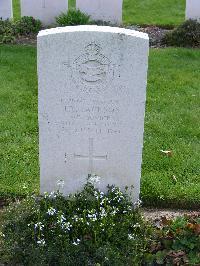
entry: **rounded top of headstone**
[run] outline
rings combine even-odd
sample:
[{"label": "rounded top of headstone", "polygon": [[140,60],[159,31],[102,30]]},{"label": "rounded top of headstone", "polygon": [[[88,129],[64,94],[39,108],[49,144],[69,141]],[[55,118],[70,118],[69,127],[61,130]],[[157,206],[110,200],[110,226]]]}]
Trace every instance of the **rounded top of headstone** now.
[{"label": "rounded top of headstone", "polygon": [[90,32],[109,33],[126,35],[138,38],[149,40],[148,34],[141,32],[133,30],[123,28],[106,26],[88,25],[81,25],[79,26],[74,26],[60,27],[49,29],[43,30],[39,32],[38,37],[42,37],[44,36],[57,34],[64,33],[83,32]]}]

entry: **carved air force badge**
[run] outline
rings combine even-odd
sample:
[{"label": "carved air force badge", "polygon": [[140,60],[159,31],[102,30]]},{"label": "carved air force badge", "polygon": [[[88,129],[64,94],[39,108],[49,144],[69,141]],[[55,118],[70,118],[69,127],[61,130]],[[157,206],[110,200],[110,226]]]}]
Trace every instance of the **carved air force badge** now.
[{"label": "carved air force badge", "polygon": [[82,86],[81,87],[84,91],[91,92],[97,92],[97,94],[100,89],[101,90],[107,86],[109,82],[113,79],[114,72],[110,61],[107,57],[102,54],[101,53],[101,47],[95,43],[93,42],[91,43],[85,47],[85,54],[84,54],[80,56],[74,61],[72,69],[73,69],[73,76],[74,80],[78,86]]}]

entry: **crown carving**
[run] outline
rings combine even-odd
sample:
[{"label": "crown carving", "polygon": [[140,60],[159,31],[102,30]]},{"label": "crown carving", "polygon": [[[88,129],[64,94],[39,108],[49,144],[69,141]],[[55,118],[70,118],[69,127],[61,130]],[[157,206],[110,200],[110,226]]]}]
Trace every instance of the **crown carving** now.
[{"label": "crown carving", "polygon": [[99,46],[93,42],[91,43],[87,46],[85,48],[86,53],[93,56],[99,54],[101,48],[99,47],[101,46]]}]

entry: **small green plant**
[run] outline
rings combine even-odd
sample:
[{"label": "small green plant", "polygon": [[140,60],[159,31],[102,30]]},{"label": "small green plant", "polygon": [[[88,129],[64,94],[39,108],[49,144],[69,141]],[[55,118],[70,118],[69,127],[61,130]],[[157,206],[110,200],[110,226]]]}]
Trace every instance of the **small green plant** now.
[{"label": "small green plant", "polygon": [[174,46],[187,47],[200,47],[200,23],[196,20],[188,20],[186,21],[171,32],[167,33],[163,39],[163,42],[168,45]]},{"label": "small green plant", "polygon": [[41,28],[42,28],[42,24],[40,20],[34,19],[33,17],[25,16],[23,17],[15,23],[16,32],[21,35],[27,35],[33,33],[38,33]]},{"label": "small green plant", "polygon": [[38,33],[41,28],[42,24],[41,24],[40,20],[37,20],[32,17],[22,17],[21,19],[15,22],[8,20],[4,20],[0,19],[0,43],[14,43],[17,37],[34,33]]},{"label": "small green plant", "polygon": [[98,265],[135,265],[139,265],[146,245],[146,234],[147,230],[138,210],[138,206],[133,204],[129,199],[127,195],[121,192],[119,188],[112,186],[108,186],[108,192],[104,193],[94,187],[90,179],[82,191],[74,195],[71,195],[66,198],[59,192],[46,193],[44,197],[39,198],[31,196],[24,200],[13,205],[6,211],[1,235],[2,235],[3,246],[1,255],[6,263],[29,265],[34,261],[34,265]]},{"label": "small green plant", "polygon": [[0,17],[0,43],[11,43],[15,41],[15,30],[14,23],[12,21],[8,20],[2,20]]},{"label": "small green plant", "polygon": [[85,25],[90,23],[90,16],[87,15],[81,12],[80,10],[71,9],[66,12],[68,13],[63,13],[59,16],[56,18],[56,22],[57,22],[59,26],[68,26],[81,25]]}]

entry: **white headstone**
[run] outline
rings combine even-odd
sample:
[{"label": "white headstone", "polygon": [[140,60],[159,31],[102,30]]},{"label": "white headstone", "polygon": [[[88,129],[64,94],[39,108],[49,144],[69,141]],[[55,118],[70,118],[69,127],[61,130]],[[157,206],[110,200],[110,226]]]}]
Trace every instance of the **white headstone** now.
[{"label": "white headstone", "polygon": [[31,16],[42,21],[43,25],[47,26],[48,25],[54,24],[56,22],[55,17],[59,16],[62,12],[67,12],[68,8],[68,0],[21,0],[21,16]]},{"label": "white headstone", "polygon": [[200,0],[187,0],[186,3],[186,19],[198,19],[196,20],[200,21]]},{"label": "white headstone", "polygon": [[57,180],[61,179],[65,181],[64,194],[74,192],[81,188],[86,181],[88,174],[102,177],[99,188],[105,189],[108,184],[122,187],[134,185],[135,201],[139,196],[142,155],[145,103],[149,40],[146,34],[135,31],[111,27],[85,26],[72,27],[58,28],[41,31],[38,36],[38,61],[39,95],[40,176],[41,180],[41,192],[55,190]]},{"label": "white headstone", "polygon": [[8,19],[12,19],[13,17],[12,1],[13,0],[0,0],[0,18],[2,18],[4,20]]},{"label": "white headstone", "polygon": [[76,0],[76,8],[79,9],[83,12],[91,16],[91,19],[96,20],[100,20],[105,21],[116,24],[120,24],[122,21],[122,10],[123,0]]}]

